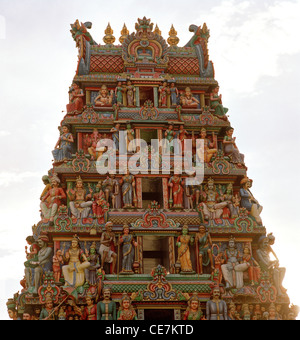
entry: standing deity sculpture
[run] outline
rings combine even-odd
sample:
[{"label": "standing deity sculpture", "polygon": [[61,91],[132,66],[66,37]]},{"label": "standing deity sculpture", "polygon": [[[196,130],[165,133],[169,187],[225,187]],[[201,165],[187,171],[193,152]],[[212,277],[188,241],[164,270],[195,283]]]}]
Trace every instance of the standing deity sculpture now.
[{"label": "standing deity sculpture", "polygon": [[184,313],[183,320],[189,321],[200,320],[203,318],[203,314],[201,310],[201,306],[200,301],[196,293],[192,295],[188,302],[188,306],[185,312]]},{"label": "standing deity sculpture", "polygon": [[183,204],[184,186],[184,182],[178,174],[174,174],[170,179],[168,185],[170,187],[170,191],[169,198],[170,207],[174,208],[181,209],[183,208]]},{"label": "standing deity sculpture", "polygon": [[129,173],[129,170],[127,170],[127,174],[122,177],[120,181],[120,185],[122,186],[122,188],[123,208],[132,208],[137,205],[136,204],[136,196],[135,185],[136,185],[134,176]]},{"label": "standing deity sculpture", "polygon": [[178,250],[178,261],[180,264],[182,273],[189,273],[193,272],[192,264],[191,260],[190,251],[190,245],[194,245],[194,238],[190,235],[189,234],[189,229],[187,225],[184,225],[182,229],[182,233],[177,239],[176,246],[177,244]]},{"label": "standing deity sculpture", "polygon": [[81,113],[83,109],[84,105],[83,97],[84,99],[84,93],[82,89],[80,88],[78,84],[74,82],[71,87],[69,93],[70,95],[69,100],[69,104],[67,104],[67,113],[71,115],[76,115]]},{"label": "standing deity sculpture", "polygon": [[52,150],[52,154],[54,158],[54,164],[65,162],[65,163],[72,159],[72,151],[74,142],[74,138],[70,131],[70,126],[67,124],[63,124],[62,127],[62,132],[57,142],[53,151]]},{"label": "standing deity sculpture", "polygon": [[135,88],[132,84],[130,80],[127,81],[126,91],[127,103],[127,107],[134,107],[135,105],[135,93],[136,89]]},{"label": "standing deity sculpture", "polygon": [[103,300],[97,303],[97,320],[116,320],[117,318],[117,313],[116,304],[111,298],[111,289],[109,288],[104,288],[103,291]]},{"label": "standing deity sculpture", "polygon": [[118,104],[122,106],[123,106],[123,98],[124,86],[123,88],[122,83],[123,82],[119,81],[115,89],[115,98],[116,96],[117,104]]},{"label": "standing deity sculpture", "polygon": [[133,273],[133,266],[135,255],[135,249],[138,245],[136,241],[134,239],[132,234],[130,234],[130,229],[128,225],[124,225],[123,228],[123,235],[120,236],[119,240],[119,244],[122,245],[122,268],[121,273],[125,274],[128,273]]},{"label": "standing deity sculpture", "polygon": [[85,251],[86,258],[90,265],[89,266],[85,268],[85,274],[86,282],[90,285],[96,285],[97,281],[97,271],[100,267],[100,260],[96,250],[96,244],[97,243],[93,242],[89,249],[89,252],[86,248]]},{"label": "standing deity sculpture", "polygon": [[205,225],[200,225],[199,228],[199,232],[196,234],[195,238],[196,246],[198,250],[199,254],[198,256],[199,260],[199,272],[201,276],[203,273],[203,267],[211,266],[210,267],[212,272],[214,269],[214,264],[212,254],[212,242],[211,237],[209,232],[207,232]]},{"label": "standing deity sculpture", "polygon": [[117,255],[114,249],[117,244],[115,235],[113,231],[112,230],[113,225],[110,221],[106,223],[105,227],[105,231],[102,233],[100,243],[100,247],[99,252],[101,256],[101,269],[104,269],[104,265],[105,263],[112,264],[112,268],[111,271],[114,275],[115,273],[117,259]]},{"label": "standing deity sculpture", "polygon": [[119,150],[120,152],[120,133],[119,135],[120,129],[120,125],[121,124],[117,123],[115,125],[110,131],[112,134],[112,139],[114,143],[114,148],[118,154]]},{"label": "standing deity sculpture", "polygon": [[168,86],[166,81],[164,81],[161,86],[160,86],[158,90],[160,94],[159,97],[159,106],[162,107],[167,107],[168,103],[168,98],[170,91],[170,90]]},{"label": "standing deity sculpture", "polygon": [[165,146],[165,153],[174,153],[174,139],[176,135],[173,124],[169,124],[169,126],[167,130],[165,132],[166,145]]},{"label": "standing deity sculpture", "polygon": [[175,87],[175,83],[173,81],[170,86],[169,92],[170,91],[171,102],[171,106],[177,106],[177,104],[179,93],[178,89]]},{"label": "standing deity sculpture", "polygon": [[131,298],[125,293],[122,298],[120,304],[119,310],[117,316],[117,320],[138,320],[136,312],[133,307],[132,304]]},{"label": "standing deity sculpture", "polygon": [[[193,139],[193,145],[196,149],[196,156],[198,161],[203,161],[206,163],[210,163],[212,158],[218,151],[218,149],[215,141],[211,142],[207,137],[207,130],[203,127],[200,132],[200,137],[199,139],[203,141],[203,148],[201,144],[200,143],[201,146],[197,148],[196,141],[193,134],[192,141]],[[214,141],[214,133],[212,133],[212,137]]]},{"label": "standing deity sculpture", "polygon": [[106,214],[108,213],[109,209],[109,204],[107,200],[105,199],[105,195],[102,189],[102,181],[99,181],[96,186],[95,192],[93,193],[92,198],[92,204],[93,218],[106,218]]},{"label": "standing deity sculpture", "polygon": [[86,297],[86,305],[84,308],[84,310],[81,316],[81,320],[86,320],[93,321],[97,320],[97,305],[95,305],[93,296],[90,294],[89,293]]},{"label": "standing deity sculpture", "polygon": [[206,319],[209,320],[228,320],[227,310],[227,306],[225,300],[221,299],[221,295],[220,288],[216,286],[213,290],[213,293],[211,299],[206,304]]}]

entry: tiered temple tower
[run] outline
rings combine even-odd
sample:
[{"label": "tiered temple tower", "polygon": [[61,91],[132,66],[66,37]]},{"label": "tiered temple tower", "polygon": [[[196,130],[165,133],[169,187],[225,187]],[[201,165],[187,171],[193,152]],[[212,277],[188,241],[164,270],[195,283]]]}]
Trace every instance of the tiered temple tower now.
[{"label": "tiered temple tower", "polygon": [[[125,24],[117,46],[110,24],[105,31],[104,44],[97,44],[89,32],[91,24],[77,21],[71,25],[71,33],[79,52],[76,73],[69,90],[70,101],[59,128],[61,133],[53,154],[53,167],[43,179],[46,188],[41,195],[41,219],[32,229],[32,235],[27,238],[28,252],[21,292],[7,302],[11,316],[15,310],[21,318],[37,307],[42,312],[36,317],[54,319],[67,319],[73,314],[82,319],[103,319],[132,318],[142,320],[165,320],[229,318],[234,319],[294,319],[298,308],[292,307],[282,283],[285,271],[277,261],[270,261],[274,236],[267,232],[260,217],[262,206],[251,192],[252,180],[248,178],[245,158],[235,141],[234,132],[227,115],[228,110],[223,104],[208,52],[209,29],[205,26],[190,25],[191,39],[184,47],[178,47],[179,39],[173,24],[166,42],[159,29],[144,17],[136,23],[135,32],[130,33]],[[215,311],[211,296],[219,292],[227,307]],[[194,178],[191,173],[185,172],[187,166],[203,175],[203,181],[188,182]],[[107,301],[108,310],[103,309],[103,299]],[[58,313],[52,309],[58,306]]]}]

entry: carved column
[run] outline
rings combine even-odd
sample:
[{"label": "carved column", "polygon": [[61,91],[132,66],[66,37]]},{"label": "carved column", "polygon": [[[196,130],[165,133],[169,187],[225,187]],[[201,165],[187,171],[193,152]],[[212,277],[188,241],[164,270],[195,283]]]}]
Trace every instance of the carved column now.
[{"label": "carved column", "polygon": [[164,178],[162,179],[163,185],[163,203],[164,209],[169,209],[169,202],[168,204],[169,200],[168,187],[168,178]]}]

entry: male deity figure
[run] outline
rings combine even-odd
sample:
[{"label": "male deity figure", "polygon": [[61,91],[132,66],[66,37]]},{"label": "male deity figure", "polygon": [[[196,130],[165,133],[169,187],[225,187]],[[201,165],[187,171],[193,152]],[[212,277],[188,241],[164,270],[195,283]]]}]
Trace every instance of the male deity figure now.
[{"label": "male deity figure", "polygon": [[101,266],[102,270],[104,267],[104,263],[107,263],[112,264],[112,273],[115,273],[115,270],[117,258],[117,254],[113,251],[112,247],[116,246],[117,244],[115,235],[112,230],[112,226],[114,225],[110,221],[106,223],[105,227],[105,231],[102,233],[100,243],[100,247],[99,252],[101,256]]},{"label": "male deity figure", "polygon": [[104,288],[103,291],[103,300],[97,303],[97,320],[116,320],[117,318],[117,311],[116,304],[115,302],[111,300],[111,290],[108,288]]},{"label": "male deity figure", "polygon": [[74,190],[70,188],[67,192],[68,196],[70,200],[70,209],[73,217],[78,218],[87,218],[91,210],[91,209],[93,202],[90,200],[91,196],[91,191],[90,194],[86,194],[86,191],[83,185],[83,182],[80,176],[79,176],[76,181],[76,186]]},{"label": "male deity figure", "polygon": [[228,320],[227,311],[227,306],[225,301],[220,298],[220,291],[219,287],[215,287],[213,290],[213,295],[211,300],[206,303],[206,319],[209,320]]}]

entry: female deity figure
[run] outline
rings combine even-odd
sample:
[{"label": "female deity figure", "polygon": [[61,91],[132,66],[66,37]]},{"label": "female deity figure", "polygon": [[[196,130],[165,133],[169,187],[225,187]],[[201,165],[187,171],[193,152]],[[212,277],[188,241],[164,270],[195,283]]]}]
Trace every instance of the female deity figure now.
[{"label": "female deity figure", "polygon": [[165,148],[166,150],[166,154],[168,149],[170,150],[170,153],[174,153],[174,139],[176,134],[174,130],[174,127],[171,123],[168,128],[165,132],[165,138],[168,142]]},{"label": "female deity figure", "polygon": [[171,106],[177,106],[177,99],[179,95],[178,89],[175,87],[175,83],[173,82],[172,81],[169,92],[170,90],[171,102]]},{"label": "female deity figure", "polygon": [[257,223],[261,225],[262,221],[260,215],[263,209],[263,208],[259,203],[254,197],[250,190],[253,181],[246,176],[240,182],[241,186],[240,191],[241,200],[240,204],[242,208],[246,208],[250,215],[255,219]]},{"label": "female deity figure", "polygon": [[136,145],[134,140],[135,138],[135,133],[134,129],[131,128],[131,124],[129,122],[127,125],[127,131],[126,129],[127,134],[126,136],[127,152],[132,153],[134,153],[136,150]]},{"label": "female deity figure", "polygon": [[124,294],[122,298],[117,316],[117,320],[138,320],[137,315],[131,303],[131,298],[126,294]]},{"label": "female deity figure", "polygon": [[250,283],[252,286],[258,283],[259,282],[260,274],[260,268],[258,263],[253,257],[250,252],[250,248],[246,246],[244,249],[244,253],[242,257],[242,262],[247,263],[248,268],[248,272]]},{"label": "female deity figure", "polygon": [[86,282],[90,285],[96,285],[97,281],[97,276],[96,272],[100,267],[100,263],[99,256],[96,251],[96,244],[97,243],[93,242],[88,252],[87,248],[85,252],[85,253],[87,260],[90,264],[90,266],[85,269],[85,274]]},{"label": "female deity figure", "polygon": [[244,165],[244,155],[240,153],[235,143],[236,137],[232,137],[233,135],[234,130],[232,127],[228,127],[226,130],[226,135],[223,140],[224,150],[225,154],[230,156],[231,160],[231,162],[240,165]]},{"label": "female deity figure", "polygon": [[74,142],[74,140],[73,136],[70,132],[70,128],[68,124],[63,124],[62,127],[62,133],[57,142],[55,146],[55,150],[52,151],[52,152],[54,159],[54,164],[65,162],[65,163],[71,159],[72,159],[72,146]]},{"label": "female deity figure", "polygon": [[192,264],[190,256],[190,250],[189,245],[193,245],[194,243],[194,238],[187,233],[189,233],[189,229],[187,225],[184,225],[182,229],[182,235],[180,235],[177,239],[176,246],[177,244],[178,250],[178,262],[180,263],[181,267],[181,272],[184,273],[189,273],[193,272]]},{"label": "female deity figure", "polygon": [[224,120],[228,120],[226,114],[228,112],[228,108],[224,108],[222,104],[222,95],[218,95],[219,90],[219,86],[217,86],[217,87],[213,89],[211,94],[210,95],[210,107],[214,110],[215,110],[214,114],[219,118]]},{"label": "female deity figure", "polygon": [[25,267],[30,264],[31,261],[37,261],[38,251],[40,250],[38,245],[33,236],[28,236],[26,239],[27,242],[30,247],[29,251],[28,253],[28,248],[29,247],[25,246],[25,250],[27,261],[24,263]]},{"label": "female deity figure", "polygon": [[101,218],[105,217],[106,220],[106,214],[108,213],[109,209],[109,203],[105,199],[105,195],[102,189],[102,181],[99,181],[97,185],[96,186],[96,190],[95,192],[92,196],[92,204],[93,218]]},{"label": "female deity figure", "polygon": [[[202,128],[200,132],[200,139],[203,140],[203,149],[202,147],[198,148],[196,148],[196,156],[200,162],[201,161],[204,160],[205,163],[210,163],[212,158],[217,152],[218,151],[217,146],[215,142],[211,142],[207,137],[207,132],[205,128]],[[193,136],[193,146],[196,147],[196,140]],[[214,140],[214,133],[212,133],[212,136]]]},{"label": "female deity figure", "polygon": [[122,177],[121,182],[120,180],[120,185],[122,185],[123,209],[124,208],[132,208],[134,207],[133,204],[136,199],[135,188],[135,181],[134,176],[129,174],[129,170],[128,170],[126,175]]},{"label": "female deity figure", "polygon": [[86,297],[86,304],[87,304],[84,309],[83,313],[81,316],[81,320],[90,320],[92,321],[97,320],[97,305],[95,305],[94,300],[91,294],[88,294]]},{"label": "female deity figure", "polygon": [[123,95],[124,89],[122,85],[122,82],[119,81],[116,88],[115,89],[115,96],[117,100],[117,104],[122,105],[123,105]]},{"label": "female deity figure", "polygon": [[120,138],[119,134],[120,128],[120,124],[119,123],[115,124],[115,128],[114,126],[110,131],[112,134],[112,138],[114,143],[114,147],[117,153],[118,151],[119,153],[120,147]]},{"label": "female deity figure", "polygon": [[90,265],[84,252],[80,247],[78,235],[74,235],[69,250],[64,255],[64,262],[68,264],[64,266],[63,265],[62,270],[64,277],[66,286],[70,286],[76,288],[82,286],[85,282],[85,269],[89,267]]},{"label": "female deity figure", "polygon": [[110,288],[104,288],[103,291],[103,300],[97,303],[97,320],[116,320],[117,318],[117,313],[116,304],[111,298],[111,292]]},{"label": "female deity figure", "polygon": [[163,82],[163,83],[159,88],[160,95],[159,100],[159,106],[162,107],[167,107],[167,103],[168,95],[170,91],[167,85],[167,82]]},{"label": "female deity figure", "polygon": [[132,84],[130,80],[128,80],[127,83],[126,90],[127,102],[127,106],[130,107],[134,107],[135,105],[135,99],[134,101],[135,91],[136,91],[134,86]]},{"label": "female deity figure", "polygon": [[185,151],[184,150],[184,140],[188,137],[186,136],[190,133],[184,129],[184,125],[180,125],[179,129],[177,133],[177,138],[179,141],[179,145],[181,145],[181,152]]},{"label": "female deity figure", "polygon": [[66,198],[66,194],[62,188],[59,188],[60,180],[57,176],[58,175],[54,175],[51,179],[51,188],[45,196],[44,196],[40,205],[42,213],[42,215],[45,221],[50,221],[49,225],[54,225],[54,220],[57,214],[58,210],[58,209],[62,204],[61,200]]},{"label": "female deity figure", "polygon": [[196,235],[195,239],[196,243],[196,246],[199,252],[199,263],[200,275],[204,274],[203,273],[203,266],[205,267],[209,265],[210,264],[211,269],[213,272],[214,268],[214,267],[212,255],[212,242],[210,234],[206,231],[206,227],[204,225],[200,225],[199,227],[199,231]]},{"label": "female deity figure", "polygon": [[130,229],[128,225],[124,225],[123,228],[123,235],[120,236],[119,243],[121,245],[123,245],[122,250],[122,256],[123,254],[122,263],[122,268],[121,273],[127,274],[128,273],[133,273],[133,265],[135,254],[135,248],[133,248],[139,246],[130,233]]},{"label": "female deity figure", "polygon": [[109,92],[106,85],[102,85],[97,97],[95,99],[95,106],[112,106],[113,94],[114,91],[112,90]]},{"label": "female deity figure", "polygon": [[179,209],[183,208],[183,202],[184,186],[184,182],[180,177],[178,174],[173,174],[175,175],[170,178],[168,186],[170,187],[170,200],[169,198],[170,206],[172,206],[174,208],[179,208]]},{"label": "female deity figure", "polygon": [[70,95],[69,104],[67,104],[67,114],[79,114],[82,112],[84,104],[83,100],[84,94],[83,90],[81,89],[77,83],[73,83],[71,88],[70,91]]},{"label": "female deity figure", "polygon": [[185,312],[183,318],[183,320],[191,321],[196,320],[200,320],[203,318],[203,314],[201,310],[200,300],[199,299],[196,293],[189,299],[188,303],[188,307]]},{"label": "female deity figure", "polygon": [[62,251],[59,249],[58,249],[53,257],[53,274],[55,282],[60,282],[60,280],[62,272],[62,265],[64,265],[64,259],[63,261]]},{"label": "female deity figure", "polygon": [[90,193],[86,195],[86,191],[84,187],[83,182],[80,176],[76,179],[76,186],[74,190],[70,188],[67,192],[70,202],[70,207],[71,213],[74,218],[87,218],[89,215],[93,203],[91,200],[92,190],[90,187]]},{"label": "female deity figure", "polygon": [[107,263],[112,264],[112,273],[115,273],[116,262],[117,260],[117,255],[114,250],[114,248],[117,244],[115,235],[112,229],[113,224],[110,221],[106,223],[105,227],[105,231],[102,233],[100,243],[100,247],[99,252],[101,256],[101,269],[104,269],[104,264]]},{"label": "female deity figure", "polygon": [[198,99],[193,96],[190,88],[188,86],[185,90],[185,92],[181,97],[181,103],[183,107],[193,108],[197,108],[200,103]]}]

